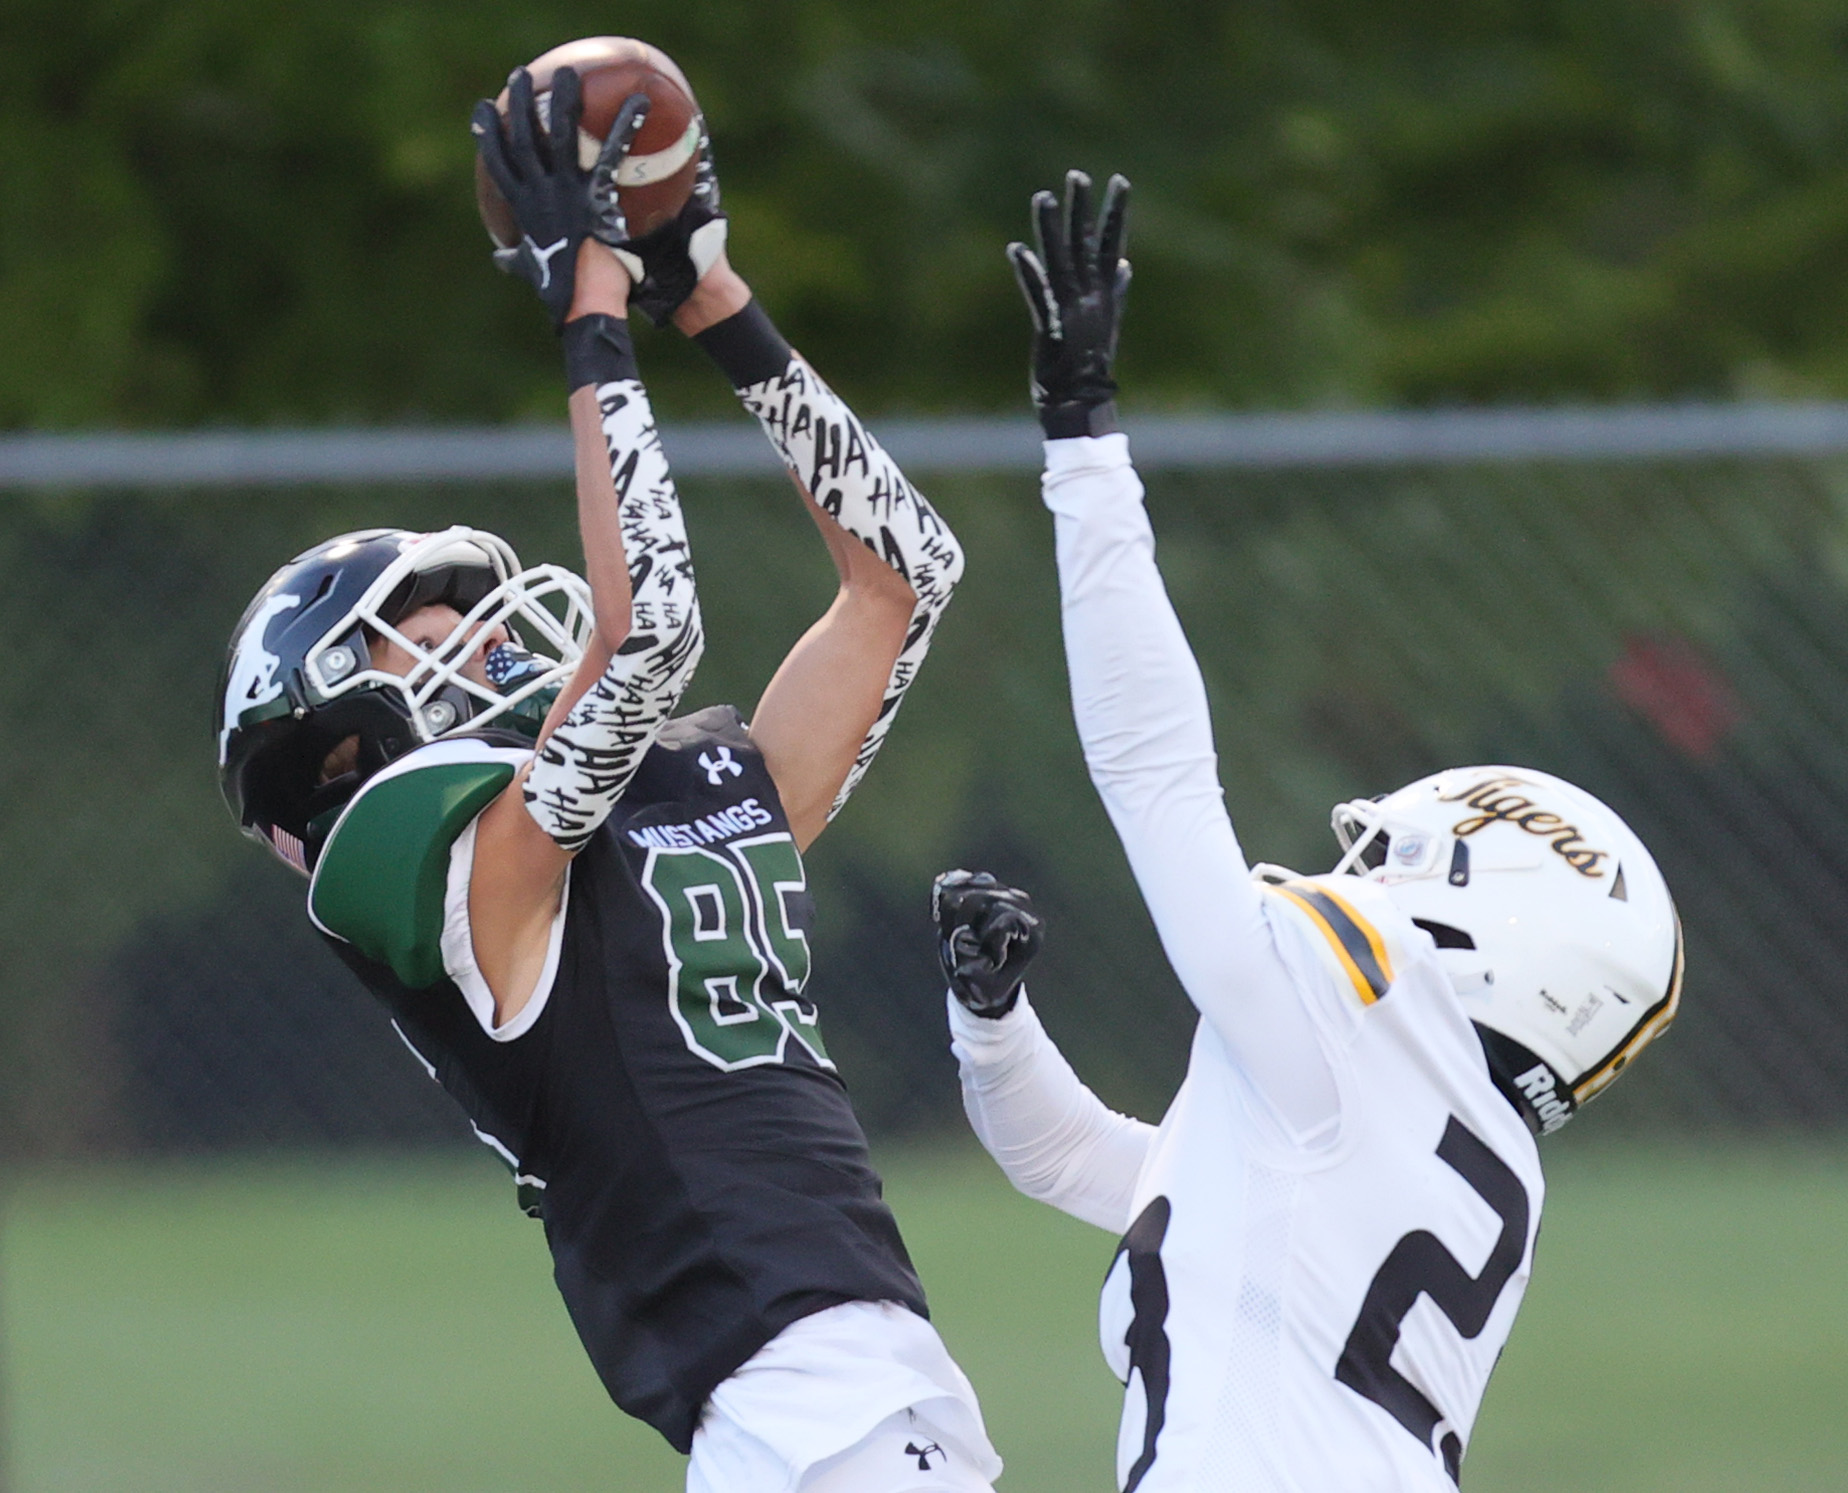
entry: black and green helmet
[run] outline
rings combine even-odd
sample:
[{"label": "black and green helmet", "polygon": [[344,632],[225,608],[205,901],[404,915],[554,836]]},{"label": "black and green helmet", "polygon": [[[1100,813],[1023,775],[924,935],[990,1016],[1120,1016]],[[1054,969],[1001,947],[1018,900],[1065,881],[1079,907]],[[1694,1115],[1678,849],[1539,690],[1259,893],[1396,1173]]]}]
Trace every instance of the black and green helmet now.
[{"label": "black and green helmet", "polygon": [[[389,529],[361,530],[325,541],[279,569],[253,599],[233,631],[220,681],[217,738],[221,788],[241,827],[304,872],[340,809],[368,776],[418,745],[461,731],[493,726],[535,734],[559,687],[577,663],[592,622],[587,586],[573,573],[548,565],[523,570],[510,546],[492,534],[460,526],[429,534]],[[423,607],[449,605],[462,619],[441,642],[426,647],[397,632],[397,624]],[[487,684],[464,676],[463,665],[478,651],[480,634],[503,626],[509,637],[486,658]],[[374,667],[373,643],[387,636],[415,661],[403,676]],[[353,768],[324,781],[323,763],[349,737],[358,743]]]}]

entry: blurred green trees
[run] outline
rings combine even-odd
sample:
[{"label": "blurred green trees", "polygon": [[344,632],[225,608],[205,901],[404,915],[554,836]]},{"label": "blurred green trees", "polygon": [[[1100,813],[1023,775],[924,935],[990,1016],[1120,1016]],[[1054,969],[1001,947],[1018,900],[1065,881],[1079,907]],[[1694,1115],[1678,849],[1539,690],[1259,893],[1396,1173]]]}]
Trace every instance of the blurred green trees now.
[{"label": "blurred green trees", "polygon": [[[1262,405],[1848,392],[1848,12],[1827,0],[1397,0],[1113,0],[975,4],[960,0],[714,0],[607,7],[557,0],[488,7],[477,0],[77,0],[0,0],[0,427],[556,416],[555,353],[524,290],[490,273],[470,194],[467,107],[518,62],[571,35],[626,30],[669,48],[692,76],[713,124],[739,261],[798,343],[859,400],[892,409],[1012,405],[1024,384],[1021,322],[999,248],[1024,228],[1026,195],[1075,163],[1137,182],[1136,285],[1123,369],[1138,402]],[[644,357],[669,406],[724,397],[671,339],[651,340]]]}]

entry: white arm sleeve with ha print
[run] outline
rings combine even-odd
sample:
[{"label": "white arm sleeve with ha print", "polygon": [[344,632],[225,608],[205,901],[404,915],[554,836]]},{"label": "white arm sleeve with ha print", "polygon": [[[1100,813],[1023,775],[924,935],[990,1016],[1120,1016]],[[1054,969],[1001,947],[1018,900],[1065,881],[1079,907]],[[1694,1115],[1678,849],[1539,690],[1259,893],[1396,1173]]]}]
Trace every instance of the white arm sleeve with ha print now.
[{"label": "white arm sleeve with ha print", "polygon": [[844,806],[877,754],[905,694],[920,669],[936,627],[962,574],[964,557],[954,533],[853,412],[801,356],[792,354],[778,376],[738,388],[740,400],[759,420],[794,479],[820,507],[903,578],[917,598],[905,640],[891,670],[880,708],[830,809],[830,820]]},{"label": "white arm sleeve with ha print", "polygon": [[644,390],[639,380],[623,378],[595,389],[616,494],[631,589],[631,632],[605,670],[539,748],[523,789],[526,808],[540,826],[565,851],[579,852],[612,811],[677,704],[702,655],[704,639],[683,515]]}]

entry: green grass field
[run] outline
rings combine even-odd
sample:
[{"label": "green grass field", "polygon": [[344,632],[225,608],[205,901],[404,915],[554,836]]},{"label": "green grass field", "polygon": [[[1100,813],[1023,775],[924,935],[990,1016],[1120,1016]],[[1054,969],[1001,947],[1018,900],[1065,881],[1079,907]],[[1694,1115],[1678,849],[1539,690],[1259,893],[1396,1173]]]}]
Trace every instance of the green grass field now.
[{"label": "green grass field", "polygon": [[[306,1161],[62,1172],[15,1182],[0,1261],[13,1493],[541,1493],[602,1488],[664,1493],[679,1486],[680,1459],[607,1404],[552,1293],[540,1231],[513,1210],[510,1188],[489,1161]],[[1601,1493],[1693,1493],[1840,1488],[1848,1474],[1848,1155],[1786,1147],[1728,1148],[1715,1153],[1568,1151],[1556,1158],[1536,1282],[1488,1401],[1464,1474],[1472,1493],[1589,1489]],[[955,1150],[886,1154],[889,1194],[912,1243],[946,1337],[981,1391],[996,1442],[1010,1462],[1003,1493],[1109,1490],[1117,1392],[1094,1345],[1093,1296],[1113,1241],[1011,1194],[982,1158]]]}]

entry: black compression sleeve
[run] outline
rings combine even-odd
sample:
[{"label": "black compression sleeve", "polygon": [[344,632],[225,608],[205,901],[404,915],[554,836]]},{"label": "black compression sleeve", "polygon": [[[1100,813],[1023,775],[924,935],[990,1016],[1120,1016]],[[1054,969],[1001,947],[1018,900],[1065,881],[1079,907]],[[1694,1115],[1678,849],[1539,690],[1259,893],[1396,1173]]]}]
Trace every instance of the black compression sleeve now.
[{"label": "black compression sleeve", "polygon": [[740,311],[696,334],[693,340],[707,352],[737,390],[781,376],[794,354],[760,304],[753,299]]},{"label": "black compression sleeve", "polygon": [[569,393],[582,387],[640,378],[627,320],[599,313],[580,317],[565,323],[560,333],[566,368]]}]

